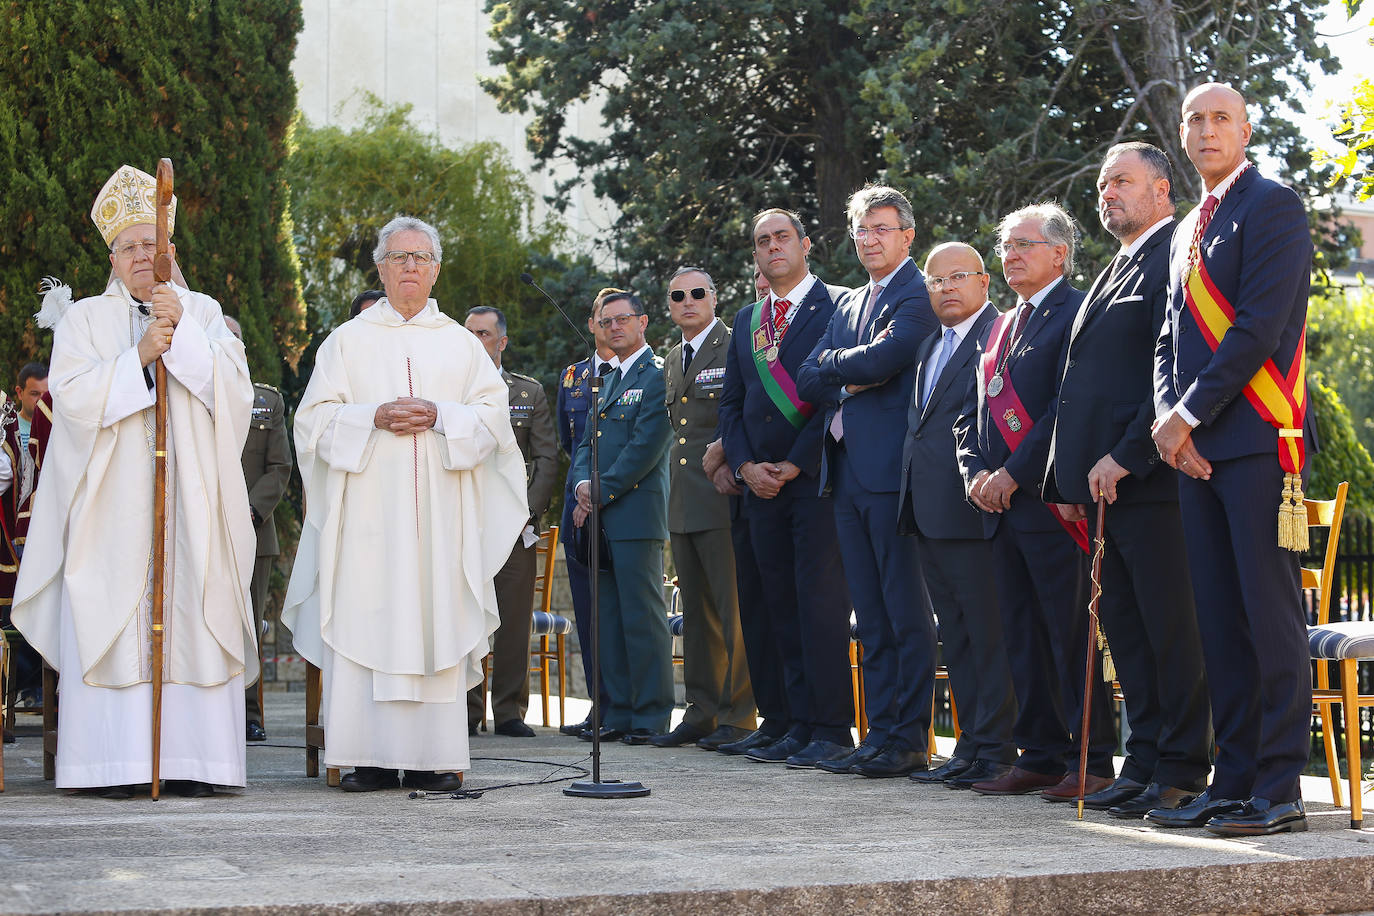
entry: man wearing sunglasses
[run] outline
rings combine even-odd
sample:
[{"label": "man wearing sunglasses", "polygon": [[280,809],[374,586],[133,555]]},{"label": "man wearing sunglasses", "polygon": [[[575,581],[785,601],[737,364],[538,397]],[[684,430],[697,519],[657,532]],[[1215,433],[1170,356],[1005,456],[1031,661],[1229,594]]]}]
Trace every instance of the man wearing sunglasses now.
[{"label": "man wearing sunglasses", "polygon": [[934,681],[936,638],[932,611],[920,577],[915,542],[897,533],[897,510],[907,406],[912,397],[916,353],[920,343],[938,327],[921,272],[909,255],[915,233],[912,206],[901,192],[886,186],[868,186],[850,197],[848,212],[855,251],[870,280],[840,301],[826,331],[800,369],[797,389],[807,399],[824,407],[826,434],[819,487],[832,493],[839,545],[862,646],[869,729],[862,744],[840,758],[817,763],[824,770],[875,777],[900,777],[928,767],[927,739]]},{"label": "man wearing sunglasses", "polygon": [[670,350],[665,363],[667,405],[672,435],[669,459],[670,482],[668,523],[683,612],[683,664],[687,709],[678,728],[649,740],[654,746],[669,747],[707,739],[716,746],[738,740],[755,729],[755,710],[740,627],[729,498],[718,492],[704,471],[702,460],[708,444],[715,436],[731,331],[715,317],[716,295],[713,279],[701,268],[680,267],[670,279],[668,299],[671,319],[682,330],[682,341]]}]

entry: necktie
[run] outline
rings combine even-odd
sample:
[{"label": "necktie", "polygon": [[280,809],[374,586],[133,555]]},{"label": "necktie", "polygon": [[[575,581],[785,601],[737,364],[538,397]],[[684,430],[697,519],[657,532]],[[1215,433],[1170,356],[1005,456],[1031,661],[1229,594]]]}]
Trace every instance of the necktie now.
[{"label": "necktie", "polygon": [[882,291],[882,287],[875,284],[871,284],[868,296],[861,314],[860,321],[858,326],[859,338],[862,342],[865,336],[864,332],[872,315],[875,303]]},{"label": "necktie", "polygon": [[925,390],[921,405],[924,409],[950,358],[955,348],[956,336],[953,328],[946,328],[944,332],[942,348],[937,360],[934,371]]},{"label": "necktie", "polygon": [[1189,249],[1188,266],[1189,272],[1198,263],[1200,244],[1219,204],[1219,199],[1210,193],[1204,200],[1200,208],[1198,221],[1193,233]]},{"label": "necktie", "polygon": [[607,361],[602,361],[598,369],[597,374],[601,377],[607,376],[610,372],[614,371],[615,367]]},{"label": "necktie", "polygon": [[785,328],[787,315],[791,307],[790,301],[785,299],[782,299],[773,301],[772,318],[776,339],[781,337]]},{"label": "necktie", "polygon": [[686,373],[691,363],[694,356],[694,350],[692,346],[689,342],[684,342],[683,351],[683,372]]}]

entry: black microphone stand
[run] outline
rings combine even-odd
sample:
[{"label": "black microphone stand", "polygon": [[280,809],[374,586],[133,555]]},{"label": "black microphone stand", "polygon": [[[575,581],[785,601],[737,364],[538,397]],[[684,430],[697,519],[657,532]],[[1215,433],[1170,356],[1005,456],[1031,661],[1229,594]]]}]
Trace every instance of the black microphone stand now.
[{"label": "black microphone stand", "polygon": [[[589,549],[592,661],[592,683],[588,685],[592,699],[592,780],[573,782],[562,790],[565,795],[592,798],[627,798],[647,796],[652,791],[637,781],[602,780],[600,772],[601,742],[600,656],[599,647],[600,484],[598,426],[602,377],[593,370],[588,374],[592,392],[588,414],[589,465],[591,510],[586,523],[589,539]],[[555,299],[538,285],[529,273],[522,273],[520,279],[543,295],[555,308],[590,351],[589,365],[594,369],[596,352]]]}]

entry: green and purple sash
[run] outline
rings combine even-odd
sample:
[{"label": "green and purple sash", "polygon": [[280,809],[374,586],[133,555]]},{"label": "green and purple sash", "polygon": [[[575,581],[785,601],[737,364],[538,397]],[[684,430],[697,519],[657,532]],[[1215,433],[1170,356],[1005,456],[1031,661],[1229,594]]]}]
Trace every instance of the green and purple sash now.
[{"label": "green and purple sash", "polygon": [[[769,333],[772,329],[771,321],[766,330],[762,322],[763,307],[766,300],[760,300],[756,305],[751,317],[750,338],[754,363],[765,391],[780,412],[795,429],[802,429],[815,412],[815,406],[801,399],[797,392],[795,382],[783,367],[780,359],[770,363],[766,357],[766,350],[775,342]],[[761,339],[768,341],[763,347],[757,346]]]}]

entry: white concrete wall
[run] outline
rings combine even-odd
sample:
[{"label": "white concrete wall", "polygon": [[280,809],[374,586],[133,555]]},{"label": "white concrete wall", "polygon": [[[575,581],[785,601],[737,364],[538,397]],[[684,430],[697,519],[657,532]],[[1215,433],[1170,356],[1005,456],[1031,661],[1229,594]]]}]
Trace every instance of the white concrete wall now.
[{"label": "white concrete wall", "polygon": [[[548,172],[535,172],[524,140],[527,117],[499,112],[493,99],[478,86],[478,75],[494,75],[498,70],[487,61],[492,42],[482,0],[303,0],[304,22],[293,67],[298,86],[298,105],[312,125],[357,126],[368,91],[389,104],[411,104],[413,122],[449,145],[487,140],[501,143],[541,197],[554,191],[555,177]],[[575,197],[566,217],[581,250],[591,251],[591,239],[602,237],[612,221],[609,208],[584,187]],[[581,105],[569,120],[569,128],[582,137],[602,133],[597,105]]]}]

